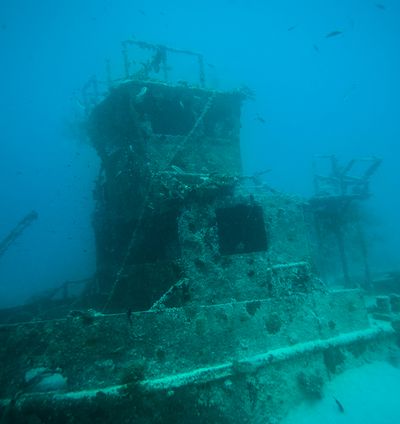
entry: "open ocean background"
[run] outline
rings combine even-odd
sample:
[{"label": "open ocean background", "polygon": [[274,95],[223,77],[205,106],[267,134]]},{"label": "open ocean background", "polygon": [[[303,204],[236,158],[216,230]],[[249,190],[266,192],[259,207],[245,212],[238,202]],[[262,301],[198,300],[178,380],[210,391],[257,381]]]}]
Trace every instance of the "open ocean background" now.
[{"label": "open ocean background", "polygon": [[[366,203],[366,221],[372,269],[376,272],[399,269],[400,245],[399,209],[400,71],[400,2],[389,0],[379,3],[367,0],[285,0],[279,1],[231,0],[173,1],[79,0],[0,0],[0,202],[0,241],[30,210],[37,210],[39,217],[0,259],[0,308],[23,303],[30,297],[66,281],[90,277],[95,269],[95,255],[91,216],[93,209],[92,191],[99,165],[95,152],[82,137],[76,137],[77,118],[81,112],[79,96],[82,87],[93,74],[104,80],[105,60],[110,59],[113,74],[121,74],[121,41],[134,36],[138,39],[203,53],[206,60],[207,84],[210,88],[231,89],[246,85],[255,92],[256,98],[244,104],[242,124],[242,150],[245,174],[249,174],[267,169],[266,182],[275,188],[306,197],[312,195],[312,158],[314,154],[336,154],[343,163],[355,156],[378,156],[384,161],[372,181],[373,198]],[[339,35],[326,38],[331,31],[341,31]]]}]

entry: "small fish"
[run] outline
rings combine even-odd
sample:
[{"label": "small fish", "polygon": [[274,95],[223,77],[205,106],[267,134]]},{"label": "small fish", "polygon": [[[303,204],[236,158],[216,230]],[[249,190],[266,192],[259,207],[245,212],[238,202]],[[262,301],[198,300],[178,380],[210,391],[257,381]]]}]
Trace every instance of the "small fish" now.
[{"label": "small fish", "polygon": [[261,116],[258,114],[257,114],[255,118],[256,120],[263,124],[266,124],[266,120]]},{"label": "small fish", "polygon": [[296,28],[296,25],[292,26],[291,26],[287,28],[288,33],[289,32],[292,31]]},{"label": "small fish", "polygon": [[146,16],[146,14],[144,10],[142,9],[138,9],[138,12],[144,16]]},{"label": "small fish", "polygon": [[344,410],[344,408],[342,404],[339,400],[334,397],[334,399],[340,412],[342,413],[346,412]]},{"label": "small fish", "polygon": [[319,53],[319,47],[315,44],[313,44],[313,48],[315,51],[315,52]]},{"label": "small fish", "polygon": [[326,38],[331,38],[342,34],[342,31],[335,30],[337,31],[332,31],[326,34],[325,37]]},{"label": "small fish", "polygon": [[215,65],[214,65],[210,63],[206,63],[208,67],[212,68],[210,69],[215,69]]},{"label": "small fish", "polygon": [[383,4],[378,4],[380,3],[376,4],[375,3],[375,7],[379,9],[384,11],[385,9],[386,11],[386,6]]}]

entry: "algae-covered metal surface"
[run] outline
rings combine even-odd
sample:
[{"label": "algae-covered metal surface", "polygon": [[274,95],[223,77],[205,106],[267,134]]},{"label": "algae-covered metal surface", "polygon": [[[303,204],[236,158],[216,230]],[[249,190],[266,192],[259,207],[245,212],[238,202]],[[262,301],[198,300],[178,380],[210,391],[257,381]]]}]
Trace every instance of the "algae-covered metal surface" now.
[{"label": "algae-covered metal surface", "polygon": [[[290,346],[319,339],[327,339],[348,332],[368,329],[369,325],[360,293],[344,291],[329,294],[295,295],[281,298],[229,303],[220,305],[178,308],[133,313],[128,320],[126,314],[76,316],[58,320],[1,327],[0,337],[2,358],[7,358],[7,366],[2,366],[1,379],[10,383],[6,386],[1,387],[1,397],[9,397],[28,386],[25,377],[28,370],[45,368],[54,372],[58,370],[67,380],[67,388],[72,391],[94,389],[122,384],[130,367],[138,365],[146,379],[159,378],[258,355],[285,346]],[[342,310],[347,310],[346,319],[342,315]]]}]

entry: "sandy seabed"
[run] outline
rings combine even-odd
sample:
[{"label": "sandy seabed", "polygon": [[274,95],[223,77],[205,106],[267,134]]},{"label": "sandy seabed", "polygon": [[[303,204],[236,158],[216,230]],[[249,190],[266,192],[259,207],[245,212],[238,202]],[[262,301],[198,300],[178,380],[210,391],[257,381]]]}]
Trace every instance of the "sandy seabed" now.
[{"label": "sandy seabed", "polygon": [[[338,423],[349,424],[391,424],[400,423],[400,369],[384,362],[378,362],[347,371],[336,378],[326,385],[323,397],[320,401],[304,403],[290,413],[282,424],[322,424]],[[335,397],[342,405],[345,411],[341,412],[336,402]]]}]

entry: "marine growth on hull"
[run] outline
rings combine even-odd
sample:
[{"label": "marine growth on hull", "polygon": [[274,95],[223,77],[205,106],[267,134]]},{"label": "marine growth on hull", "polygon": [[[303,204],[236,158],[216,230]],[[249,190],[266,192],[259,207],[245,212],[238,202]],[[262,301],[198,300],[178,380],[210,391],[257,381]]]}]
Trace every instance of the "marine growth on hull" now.
[{"label": "marine growth on hull", "polygon": [[[69,282],[25,307],[0,311],[0,381],[0,391],[1,423],[39,422],[100,423],[130,422],[147,423],[185,422],[240,423],[278,423],[292,407],[305,399],[320,400],[326,382],[342,371],[385,356],[388,349],[397,354],[400,302],[399,294],[382,293],[375,305],[366,306],[364,294],[377,291],[370,273],[361,216],[362,201],[370,196],[369,181],[381,162],[373,157],[364,162],[362,175],[352,176],[357,159],[342,167],[334,156],[315,158],[315,196],[309,200],[278,192],[263,181],[262,174],[243,175],[240,144],[241,108],[251,94],[247,89],[222,92],[207,88],[202,55],[191,52],[130,40],[123,43],[124,76],[113,80],[108,63],[107,91],[99,95],[99,82],[92,78],[82,90],[86,112],[84,127],[102,163],[94,191],[95,209],[93,216],[97,266],[94,277],[81,282]],[[169,56],[174,55],[188,57],[198,65],[198,84],[170,80]],[[139,70],[131,69],[130,49],[134,47],[151,53]],[[330,167],[327,176],[317,169],[322,160]],[[335,291],[327,287],[330,280],[336,283]],[[6,243],[12,242],[14,231]]]}]

